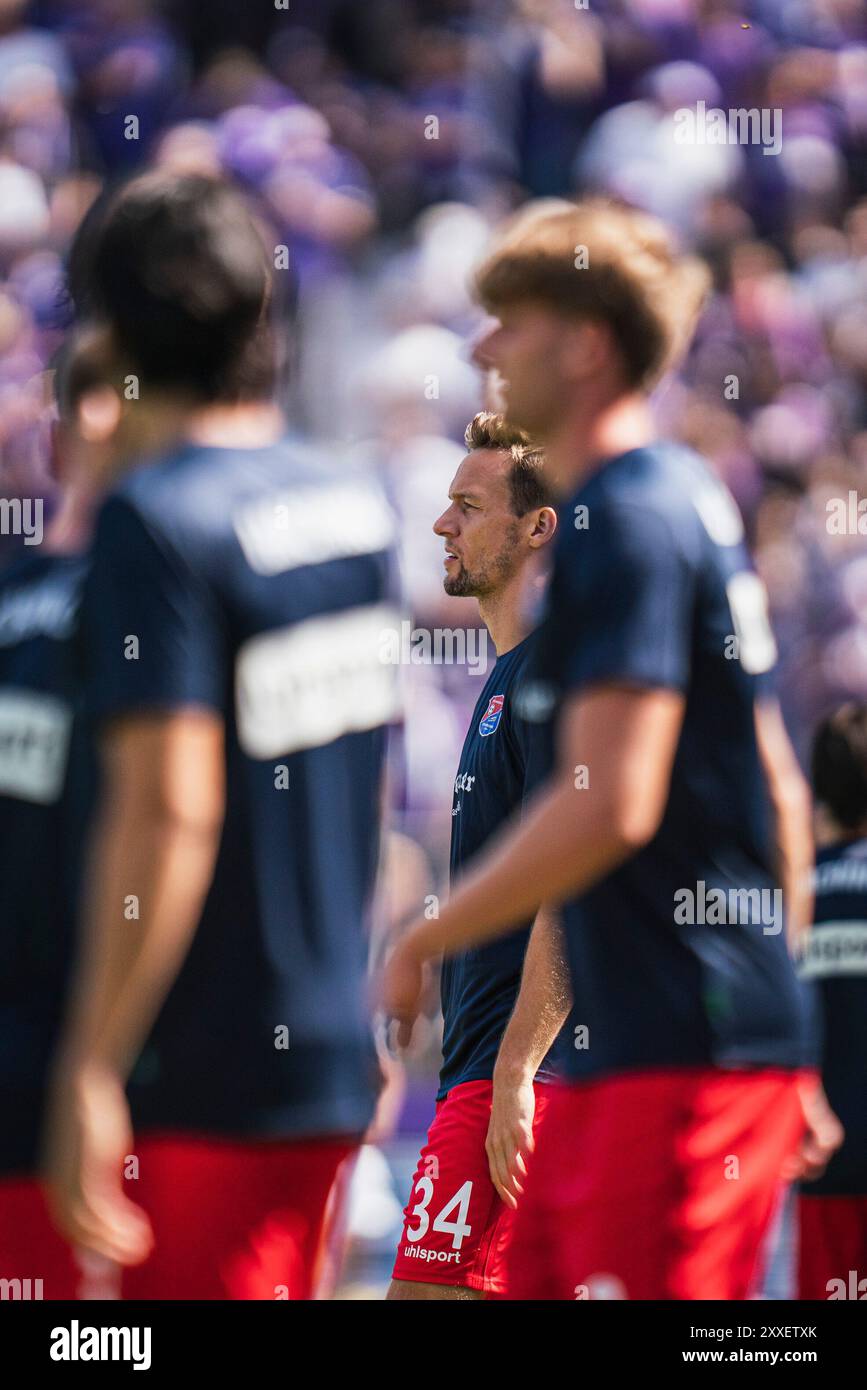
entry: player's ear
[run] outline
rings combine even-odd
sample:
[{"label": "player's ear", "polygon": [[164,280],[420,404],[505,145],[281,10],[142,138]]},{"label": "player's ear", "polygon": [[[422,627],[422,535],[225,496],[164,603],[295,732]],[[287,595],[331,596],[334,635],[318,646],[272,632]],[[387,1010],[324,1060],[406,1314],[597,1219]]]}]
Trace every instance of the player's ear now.
[{"label": "player's ear", "polygon": [[611,329],[607,323],[590,319],[574,319],[568,323],[560,343],[560,359],[567,377],[573,381],[581,381],[598,373],[601,364],[607,363],[616,349]]},{"label": "player's ear", "polygon": [[529,542],[532,548],[539,548],[549,543],[554,536],[557,526],[557,513],[552,507],[546,506],[539,509],[535,514],[534,522]]},{"label": "player's ear", "polygon": [[83,395],[78,407],[78,426],[81,436],[88,444],[99,445],[107,443],[113,436],[119,426],[122,410],[120,398],[115,390],[109,385],[101,385]]}]

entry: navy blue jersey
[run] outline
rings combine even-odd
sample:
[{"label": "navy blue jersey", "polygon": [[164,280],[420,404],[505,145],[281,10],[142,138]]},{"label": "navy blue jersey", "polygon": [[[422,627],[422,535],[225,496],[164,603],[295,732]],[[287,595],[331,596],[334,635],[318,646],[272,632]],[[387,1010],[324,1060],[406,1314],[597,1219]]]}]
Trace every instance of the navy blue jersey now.
[{"label": "navy blue jersey", "polygon": [[74,941],[75,906],[88,806],[92,798],[94,769],[82,717],[75,633],[86,562],[73,557],[27,556],[0,575],[0,1114],[0,1173],[31,1173],[36,1161],[47,1071],[61,1021]]},{"label": "navy blue jersey", "polygon": [[[537,727],[517,715],[512,696],[525,668],[529,638],[498,658],[477,702],[463,748],[454,787],[449,871],[453,880],[538,783],[544,767],[544,739]],[[500,939],[443,960],[441,990],[444,1031],[439,1097],[463,1081],[491,1079],[502,1035],[512,1013],[521,982],[521,974],[531,923],[526,923]],[[551,1075],[551,1061],[547,1058],[538,1073],[541,1080]]]},{"label": "navy blue jersey", "polygon": [[397,670],[381,660],[385,633],[397,630],[401,616],[390,601],[392,518],[374,484],[324,465],[294,440],[250,451],[189,446],[132,470],[104,505],[99,520],[83,622],[89,694],[95,719],[194,705],[216,711],[225,721],[226,811],[214,876],[190,950],[134,1071],[129,1090],[137,1125],[243,1136],[295,1136],[361,1132],[371,1116],[375,1070],[365,996],[366,912],[378,851],[379,797],[386,724],[397,716]]},{"label": "navy blue jersey", "polygon": [[[556,719],[566,697],[601,684],[671,689],[685,696],[685,715],[662,824],[648,846],[563,909],[574,1001],[573,1044],[565,1052],[567,1073],[581,1078],[639,1068],[716,1064],[725,1067],[801,1064],[805,1042],[800,993],[785,945],[781,898],[771,867],[769,802],[755,735],[754,712],[759,676],[772,666],[775,655],[760,582],[748,566],[739,514],[728,492],[696,455],[670,444],[630,451],[604,464],[562,508],[546,616],[536,636],[532,676],[518,696],[521,711],[547,724],[552,764]],[[585,772],[592,790],[594,768]]]},{"label": "navy blue jersey", "polygon": [[818,854],[815,875],[815,922],[800,972],[815,993],[823,1084],[830,1103],[845,1128],[845,1140],[819,1180],[802,1184],[805,1195],[867,1195],[867,840],[855,840],[824,849]]}]

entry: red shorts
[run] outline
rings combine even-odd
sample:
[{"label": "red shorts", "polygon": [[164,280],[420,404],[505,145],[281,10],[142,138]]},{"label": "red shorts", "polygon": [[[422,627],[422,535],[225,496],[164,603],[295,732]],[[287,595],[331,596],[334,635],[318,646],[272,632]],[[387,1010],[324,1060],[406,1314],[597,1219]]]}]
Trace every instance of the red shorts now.
[{"label": "red shorts", "polygon": [[867,1299],[867,1196],[814,1196],[801,1194],[798,1201],[799,1239],[799,1298],[808,1300]]},{"label": "red shorts", "polygon": [[671,1069],[553,1087],[507,1257],[509,1296],[524,1299],[746,1299],[757,1278],[764,1239],[780,1193],[783,1162],[795,1150],[803,1127],[796,1073],[780,1071],[733,1072],[716,1069]]},{"label": "red shorts", "polygon": [[202,1300],[306,1300],[312,1296],[324,1235],[326,1204],[340,1165],[354,1151],[357,1141],[337,1137],[293,1142],[246,1142],[173,1135],[152,1135],[138,1140],[139,1178],[129,1183],[128,1195],[148,1212],[155,1236],[154,1251],[142,1265],[124,1270],[123,1293],[127,1299]]},{"label": "red shorts", "polygon": [[[491,1111],[493,1084],[488,1079],[461,1083],[440,1100],[417,1166],[393,1273],[395,1279],[468,1288],[502,1296],[507,1292],[503,1257],[512,1233],[515,1213],[498,1196],[490,1177],[485,1146]],[[535,1135],[547,1105],[551,1086],[536,1085]]]},{"label": "red shorts", "polygon": [[8,1177],[0,1179],[0,1279],[19,1281],[3,1287],[9,1289],[8,1297],[26,1300],[71,1300],[78,1297],[82,1271],[73,1250],[53,1228],[39,1183],[33,1177]]}]

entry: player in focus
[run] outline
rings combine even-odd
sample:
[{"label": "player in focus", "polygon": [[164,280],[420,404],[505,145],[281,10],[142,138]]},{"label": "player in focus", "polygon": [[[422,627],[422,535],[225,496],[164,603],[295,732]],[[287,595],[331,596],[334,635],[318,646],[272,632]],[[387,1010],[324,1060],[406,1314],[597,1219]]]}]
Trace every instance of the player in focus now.
[{"label": "player in focus", "polygon": [[806,1299],[864,1298],[867,1291],[867,1079],[864,1068],[867,1055],[867,764],[867,705],[850,703],[823,720],[815,736],[812,757],[812,779],[817,806],[816,825],[817,851],[814,924],[800,972],[816,992],[822,1080],[830,1111],[826,1124],[842,1126],[842,1143],[825,1168],[808,1166],[801,1181],[798,1205],[799,1229],[799,1297]]},{"label": "player in focus", "polygon": [[335,1175],[371,1118],[376,1065],[363,998],[365,963],[364,916],[376,860],[379,789],[385,727],[397,712],[394,672],[379,660],[382,630],[400,619],[389,602],[391,517],[375,487],[350,478],[288,437],[273,398],[273,354],[267,319],[270,278],[264,246],[240,196],[210,178],[157,173],[136,179],[113,194],[92,227],[86,257],[91,309],[107,332],[117,378],[138,381],[140,400],[174,440],[128,461],[100,510],[81,622],[88,708],[98,732],[102,777],[83,908],[84,943],[70,1020],[57,1065],[50,1145],[50,1197],[57,1222],[69,1239],[126,1266],[125,1296],[145,1298],[308,1298],[311,1292],[326,1203]]},{"label": "player in focus", "polygon": [[[548,1055],[568,1011],[568,995],[554,916],[544,908],[505,937],[444,961],[442,971],[443,1057],[436,1111],[415,1175],[389,1293],[389,1299],[467,1299],[506,1293],[504,1258],[537,1122],[545,1109],[545,1085],[555,1072]],[[453,786],[450,872],[454,878],[501,825],[524,804],[538,774],[539,731],[515,712],[514,694],[526,665],[530,640],[527,611],[528,581],[556,529],[556,515],[548,500],[540,455],[524,434],[493,413],[481,413],[466,428],[467,453],[450,486],[450,504],[432,528],[445,541],[446,594],[476,598],[498,656],[477,701]]]},{"label": "player in focus", "polygon": [[798,938],[808,918],[809,803],[775,703],[763,686],[776,657],[761,584],[749,565],[738,508],[704,461],[686,449],[657,441],[648,393],[688,344],[708,283],[703,265],[675,253],[662,225],[642,213],[599,201],[528,208],[506,227],[477,276],[479,299],[498,320],[478,348],[478,361],[498,375],[507,418],[540,440],[559,500],[560,525],[545,613],[519,706],[547,732],[550,774],[520,825],[497,837],[460,881],[437,921],[416,923],[398,946],[386,976],[385,1006],[406,1022],[413,1017],[425,958],[487,942],[537,910],[541,901],[561,902],[574,1006],[566,1085],[553,1088],[506,1262],[513,1297],[744,1299],[752,1289],[784,1168],[804,1132],[801,1094],[810,1090],[802,1006],[786,939]]}]

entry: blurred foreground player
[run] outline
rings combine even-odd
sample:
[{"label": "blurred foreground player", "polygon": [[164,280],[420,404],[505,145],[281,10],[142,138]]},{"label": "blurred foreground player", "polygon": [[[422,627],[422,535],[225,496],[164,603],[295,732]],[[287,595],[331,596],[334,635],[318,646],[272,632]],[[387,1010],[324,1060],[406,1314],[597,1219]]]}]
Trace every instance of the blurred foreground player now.
[{"label": "blurred foreground player", "polygon": [[507,417],[540,439],[561,504],[552,582],[520,708],[550,733],[551,777],[519,826],[484,853],[435,922],[419,922],[390,964],[386,995],[398,1016],[412,1016],[424,957],[486,939],[535,911],[542,899],[562,902],[573,999],[574,1046],[568,1049],[569,1084],[556,1088],[543,1121],[507,1261],[514,1295],[556,1298],[746,1298],[785,1166],[803,1131],[799,1086],[805,1032],[797,984],[785,939],[778,880],[786,884],[791,936],[800,934],[808,904],[802,882],[811,853],[808,800],[774,702],[760,700],[760,679],[775,661],[761,584],[748,564],[739,514],[729,494],[700,458],[679,446],[657,443],[646,392],[688,343],[707,283],[703,266],[674,254],[661,224],[637,212],[593,202],[533,207],[509,224],[478,274],[479,298],[499,320],[479,347],[478,360],[499,375]]},{"label": "blurred foreground player", "polygon": [[76,899],[88,810],[95,793],[95,766],[83,716],[76,641],[91,519],[102,475],[108,471],[121,408],[119,398],[106,382],[98,342],[84,335],[71,342],[55,375],[59,408],[53,453],[61,501],[39,548],[27,549],[0,575],[0,1114],[0,1277],[16,1298],[72,1299],[81,1289],[82,1271],[70,1247],[51,1225],[36,1174],[51,1056],[59,1034],[72,966]]},{"label": "blurred foreground player", "polygon": [[[568,1011],[568,995],[553,916],[545,909],[508,936],[445,961],[442,969],[443,1061],[435,1116],[416,1170],[388,1298],[393,1299],[466,1299],[505,1293],[504,1259],[534,1133],[546,1102],[544,1081],[554,1074],[547,1056]],[[536,765],[543,754],[538,729],[518,716],[513,699],[528,657],[527,589],[535,564],[555,534],[556,514],[548,502],[540,454],[523,434],[495,414],[477,415],[466,430],[467,453],[449,489],[450,505],[432,528],[446,543],[444,591],[452,596],[475,597],[496,649],[497,659],[477,701],[453,788],[450,870],[454,877],[510,815],[520,809],[538,774]]]},{"label": "blurred foreground player", "polygon": [[95,227],[88,257],[92,308],[107,324],[119,376],[137,379],[146,408],[177,431],[181,444],[134,460],[101,508],[82,616],[88,702],[100,736],[102,786],[85,893],[83,950],[74,1007],[58,1067],[51,1145],[51,1197],[58,1222],[71,1239],[129,1266],[124,1292],[132,1298],[309,1298],[326,1204],[335,1174],[370,1120],[376,1067],[364,1002],[364,915],[378,850],[378,796],[385,724],[397,714],[394,670],[379,660],[382,631],[400,620],[387,603],[392,520],[377,491],[311,456],[285,434],[282,416],[270,400],[272,364],[266,321],[269,277],[264,247],[239,195],[208,179],[156,174],[137,179],[114,195]]},{"label": "blurred foreground player", "polygon": [[814,739],[812,773],[817,809],[817,852],[814,925],[800,973],[816,988],[823,1087],[832,1113],[846,1134],[824,1172],[801,1184],[799,1200],[799,1297],[806,1299],[867,1299],[867,705],[850,703],[822,722]]}]

